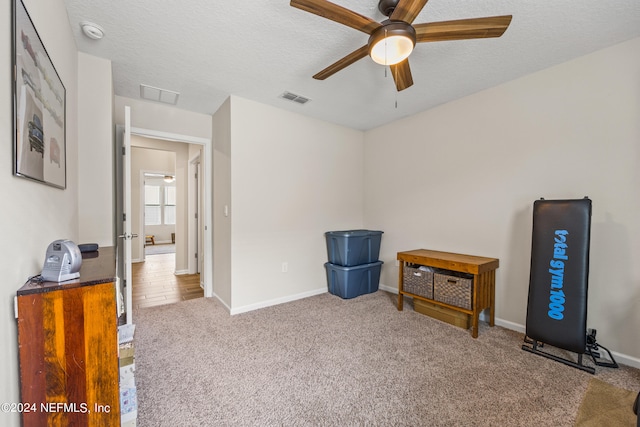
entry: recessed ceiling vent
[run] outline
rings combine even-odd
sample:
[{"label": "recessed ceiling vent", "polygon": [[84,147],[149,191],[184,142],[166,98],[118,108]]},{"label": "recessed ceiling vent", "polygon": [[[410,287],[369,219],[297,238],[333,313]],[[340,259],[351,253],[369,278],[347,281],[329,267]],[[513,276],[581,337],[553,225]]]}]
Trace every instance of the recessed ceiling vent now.
[{"label": "recessed ceiling vent", "polygon": [[310,101],[310,99],[287,91],[280,95],[281,98],[303,105],[308,102]]},{"label": "recessed ceiling vent", "polygon": [[172,105],[176,105],[180,94],[177,92],[141,84],[140,87],[140,98],[163,103]]}]

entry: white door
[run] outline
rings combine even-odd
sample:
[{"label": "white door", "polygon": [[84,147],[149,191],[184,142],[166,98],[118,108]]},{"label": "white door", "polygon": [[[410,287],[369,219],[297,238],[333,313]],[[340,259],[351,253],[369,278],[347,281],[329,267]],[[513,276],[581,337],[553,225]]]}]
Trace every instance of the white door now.
[{"label": "white door", "polygon": [[[203,271],[204,253],[204,249],[203,244],[204,240],[203,236],[204,236],[202,224],[202,200],[201,193],[202,189],[201,182],[202,178],[201,173],[201,164],[199,161],[196,165],[196,208],[197,212],[196,221],[196,244],[198,257],[197,258],[197,273],[201,273]],[[201,287],[204,287],[204,281],[201,274]]]},{"label": "white door", "polygon": [[124,269],[126,320],[127,324],[133,324],[132,313],[132,239],[139,236],[131,234],[132,229],[131,225],[133,219],[131,213],[131,119],[130,107],[125,105],[125,121],[122,151],[123,160],[122,164],[123,188],[123,212],[122,217],[123,233],[119,236],[123,247]]}]

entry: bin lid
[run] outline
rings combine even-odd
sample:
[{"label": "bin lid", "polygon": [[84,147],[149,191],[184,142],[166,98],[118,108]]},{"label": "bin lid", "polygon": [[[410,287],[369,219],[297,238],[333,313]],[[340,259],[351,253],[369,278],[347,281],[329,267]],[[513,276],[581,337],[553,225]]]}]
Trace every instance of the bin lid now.
[{"label": "bin lid", "polygon": [[355,230],[335,231],[329,231],[325,233],[327,235],[343,237],[362,237],[374,235],[379,235],[383,233],[383,231],[379,231],[360,229]]}]

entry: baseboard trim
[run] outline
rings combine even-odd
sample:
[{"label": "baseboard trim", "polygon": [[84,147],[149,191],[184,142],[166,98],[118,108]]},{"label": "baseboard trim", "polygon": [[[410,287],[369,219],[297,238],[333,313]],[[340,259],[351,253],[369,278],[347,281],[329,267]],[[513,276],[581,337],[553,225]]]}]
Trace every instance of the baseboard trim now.
[{"label": "baseboard trim", "polygon": [[397,285],[393,287],[381,284],[380,283],[379,288],[380,290],[384,290],[384,291],[396,294],[398,294],[398,289]]},{"label": "baseboard trim", "polygon": [[526,330],[525,326],[517,323],[498,318],[495,318],[495,323],[496,325],[518,332],[525,334]]},{"label": "baseboard trim", "polygon": [[328,292],[327,288],[323,287],[315,290],[283,297],[265,301],[257,303],[230,309],[230,314],[233,315],[239,314],[259,309],[277,305],[321,294]]},{"label": "baseboard trim", "polygon": [[189,274],[189,270],[187,269],[183,270],[176,270],[174,274],[177,275],[184,275]]},{"label": "baseboard trim", "polygon": [[214,292],[211,298],[214,298],[220,302],[227,310],[229,313],[231,310],[231,309],[218,295]]}]

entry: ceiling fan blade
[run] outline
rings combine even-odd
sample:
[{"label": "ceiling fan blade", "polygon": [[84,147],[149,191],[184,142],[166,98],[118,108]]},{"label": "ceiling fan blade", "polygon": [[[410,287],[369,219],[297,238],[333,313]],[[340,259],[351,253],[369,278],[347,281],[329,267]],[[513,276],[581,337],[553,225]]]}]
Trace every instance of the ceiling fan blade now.
[{"label": "ceiling fan blade", "polygon": [[368,45],[365,45],[341,59],[319,72],[312,77],[318,80],[323,80],[329,77],[339,71],[343,69],[368,55]]},{"label": "ceiling fan blade", "polygon": [[405,60],[397,64],[390,66],[391,72],[393,76],[396,86],[398,92],[403,90],[413,85],[413,81],[408,59]]},{"label": "ceiling fan blade", "polygon": [[370,35],[375,30],[381,26],[381,24],[367,17],[345,8],[325,0],[291,0],[290,5],[297,8],[317,15],[333,21],[350,27]]},{"label": "ceiling fan blade", "polygon": [[503,16],[476,18],[429,23],[417,24],[413,26],[416,32],[416,43],[427,42],[484,38],[499,37],[507,30],[512,18],[511,14]]},{"label": "ceiling fan blade", "polygon": [[422,10],[426,4],[428,0],[400,0],[389,18],[391,20],[397,20],[404,21],[411,24]]}]

